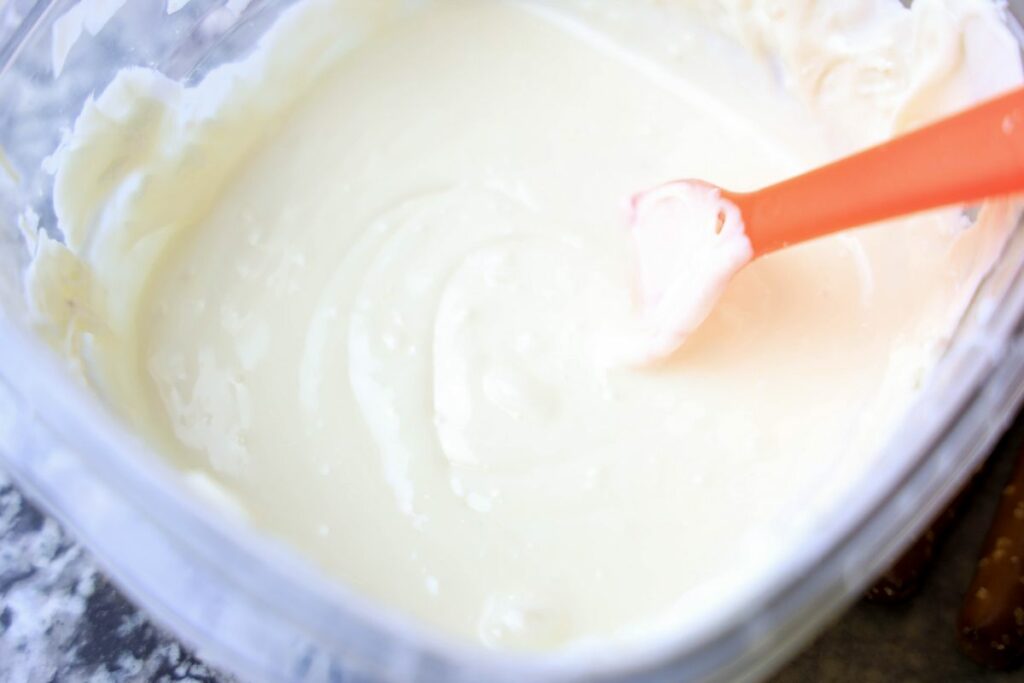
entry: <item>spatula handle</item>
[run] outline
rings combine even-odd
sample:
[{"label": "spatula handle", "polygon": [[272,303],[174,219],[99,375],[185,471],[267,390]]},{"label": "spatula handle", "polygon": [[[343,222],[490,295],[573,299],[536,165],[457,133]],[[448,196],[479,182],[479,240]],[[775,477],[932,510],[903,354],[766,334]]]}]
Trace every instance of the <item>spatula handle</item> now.
[{"label": "spatula handle", "polygon": [[839,161],[753,193],[725,195],[742,209],[747,233],[758,256],[786,246],[849,228],[933,208],[1024,192],[1024,88],[1020,88],[968,110]]}]

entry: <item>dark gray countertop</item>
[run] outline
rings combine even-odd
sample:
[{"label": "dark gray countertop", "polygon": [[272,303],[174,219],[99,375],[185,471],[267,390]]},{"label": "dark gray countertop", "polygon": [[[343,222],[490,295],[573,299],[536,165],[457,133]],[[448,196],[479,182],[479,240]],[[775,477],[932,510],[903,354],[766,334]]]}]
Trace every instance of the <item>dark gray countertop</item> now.
[{"label": "dark gray countertop", "polygon": [[[154,681],[218,682],[231,680],[211,669],[140,613],[103,577],[85,551],[20,495],[0,470],[0,681],[31,683],[57,681],[89,682]],[[983,671],[960,655],[954,644],[953,624],[961,596],[967,585],[996,500],[1009,470],[1013,448],[1004,448],[997,453],[947,542],[940,548],[934,570],[928,575],[922,592],[908,603],[896,606],[858,604],[776,677],[775,683],[971,682],[976,683],[1024,681],[1024,672],[1000,674]]]},{"label": "dark gray countertop", "polygon": [[46,517],[22,497],[0,469],[0,681],[13,683],[159,681],[179,681],[191,683],[209,683],[230,680],[215,673],[135,609],[100,573],[86,551],[69,538],[54,520]]}]

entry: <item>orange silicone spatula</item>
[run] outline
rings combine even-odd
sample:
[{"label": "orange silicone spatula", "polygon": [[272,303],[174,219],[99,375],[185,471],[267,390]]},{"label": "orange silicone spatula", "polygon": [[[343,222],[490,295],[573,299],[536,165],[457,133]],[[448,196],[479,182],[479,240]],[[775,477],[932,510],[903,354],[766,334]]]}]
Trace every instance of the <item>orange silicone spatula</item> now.
[{"label": "orange silicone spatula", "polygon": [[643,363],[670,355],[704,320],[732,277],[751,260],[776,250],[857,226],[933,208],[1024,192],[1024,87],[946,119],[834,163],[755,192],[737,194],[695,179],[670,183],[637,195],[633,200],[632,234],[638,257],[640,294],[645,311],[645,332],[615,353],[629,362]]},{"label": "orange silicone spatula", "polygon": [[755,192],[735,193],[722,190],[722,196],[739,207],[747,234],[757,257],[781,248],[854,227],[938,207],[965,203],[1024,191],[1024,88],[1020,88],[933,124],[815,170]]}]

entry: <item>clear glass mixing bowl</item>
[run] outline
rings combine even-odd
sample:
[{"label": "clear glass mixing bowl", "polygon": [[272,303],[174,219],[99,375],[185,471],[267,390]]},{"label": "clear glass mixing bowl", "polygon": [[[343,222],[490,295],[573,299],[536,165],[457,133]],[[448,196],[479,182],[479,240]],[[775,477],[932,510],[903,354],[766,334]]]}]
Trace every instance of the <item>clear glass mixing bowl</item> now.
[{"label": "clear glass mixing bowl", "polygon": [[[862,590],[952,496],[979,464],[1017,409],[1024,393],[1024,230],[1017,229],[915,405],[891,439],[877,469],[851,497],[821,520],[812,536],[779,551],[755,577],[738,586],[729,600],[669,633],[623,647],[535,656],[497,654],[447,641],[329,581],[280,544],[221,517],[185,492],[176,474],[66,372],[60,361],[38,341],[27,321],[21,275],[28,258],[17,220],[31,206],[47,230],[55,226],[46,161],[90,94],[99,92],[124,65],[154,66],[173,78],[194,82],[212,67],[245,54],[289,1],[194,0],[172,15],[160,0],[127,0],[104,26],[85,24],[87,34],[72,47],[58,77],[53,70],[53,22],[75,6],[74,0],[9,0],[0,3],[0,239],[0,453],[19,484],[89,547],[114,580],[138,603],[212,662],[249,680],[286,681],[691,681],[739,681],[765,678]],[[1024,19],[1024,1],[1009,2],[1011,14]],[[117,2],[83,0],[101,12]]]}]

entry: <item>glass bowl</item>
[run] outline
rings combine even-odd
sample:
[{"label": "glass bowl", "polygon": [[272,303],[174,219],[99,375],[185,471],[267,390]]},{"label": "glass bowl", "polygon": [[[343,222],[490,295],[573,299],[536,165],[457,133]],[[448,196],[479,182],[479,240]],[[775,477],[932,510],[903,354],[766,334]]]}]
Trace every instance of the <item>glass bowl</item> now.
[{"label": "glass bowl", "polygon": [[[734,587],[728,599],[668,632],[620,647],[576,650],[531,656],[495,653],[443,638],[329,580],[284,545],[220,515],[187,492],[174,471],[70,374],[33,332],[25,308],[21,276],[29,258],[19,227],[30,207],[45,230],[55,226],[47,159],[90,95],[101,91],[120,67],[138,65],[156,68],[173,78],[195,83],[213,66],[244,56],[290,1],[193,0],[173,14],[158,0],[88,3],[116,10],[104,25],[84,25],[86,34],[69,48],[53,41],[53,23],[76,5],[72,0],[11,0],[0,4],[0,343],[0,450],[6,467],[27,494],[70,529],[128,595],[212,663],[251,681],[742,681],[766,678],[866,587],[928,523],[980,465],[1024,398],[1024,232],[1019,225],[915,403],[888,443],[873,475],[796,542],[773,549],[765,570]],[[1009,2],[1012,17],[1024,20],[1024,1]],[[64,63],[55,75],[54,58]]]}]

